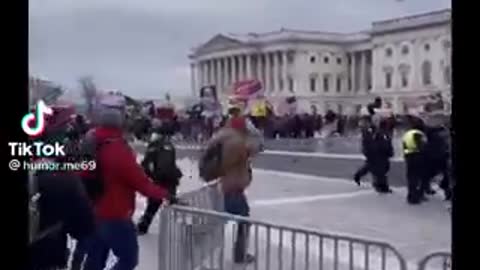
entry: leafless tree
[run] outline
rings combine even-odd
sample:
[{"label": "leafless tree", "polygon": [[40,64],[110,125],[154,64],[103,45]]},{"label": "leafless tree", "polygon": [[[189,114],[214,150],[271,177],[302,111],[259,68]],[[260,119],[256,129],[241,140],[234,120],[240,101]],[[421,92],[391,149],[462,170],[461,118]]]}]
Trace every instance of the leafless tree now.
[{"label": "leafless tree", "polygon": [[85,76],[81,78],[80,77],[79,81],[82,90],[83,96],[85,99],[86,104],[87,108],[87,114],[90,118],[91,117],[93,112],[97,96],[97,89],[95,85],[91,76]]}]

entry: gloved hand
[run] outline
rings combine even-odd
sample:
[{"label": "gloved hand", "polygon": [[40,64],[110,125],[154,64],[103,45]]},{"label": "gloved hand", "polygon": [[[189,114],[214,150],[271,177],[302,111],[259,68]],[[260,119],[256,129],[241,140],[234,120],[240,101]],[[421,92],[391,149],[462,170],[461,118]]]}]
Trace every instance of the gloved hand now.
[{"label": "gloved hand", "polygon": [[188,206],[188,203],[185,201],[173,195],[168,198],[169,204],[179,205],[184,206]]}]

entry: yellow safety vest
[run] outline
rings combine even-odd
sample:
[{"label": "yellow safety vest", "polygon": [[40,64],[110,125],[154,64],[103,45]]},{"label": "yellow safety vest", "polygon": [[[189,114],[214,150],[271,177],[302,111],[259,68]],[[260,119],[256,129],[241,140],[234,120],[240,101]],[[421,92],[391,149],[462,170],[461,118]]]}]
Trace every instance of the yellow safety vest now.
[{"label": "yellow safety vest", "polygon": [[419,151],[418,146],[414,139],[414,136],[417,134],[422,135],[424,139],[425,137],[424,133],[419,130],[413,129],[408,131],[407,131],[404,135],[402,139],[403,145],[403,150],[405,155],[417,152]]},{"label": "yellow safety vest", "polygon": [[267,113],[267,110],[265,102],[257,102],[253,107],[251,115],[255,117],[265,117]]}]

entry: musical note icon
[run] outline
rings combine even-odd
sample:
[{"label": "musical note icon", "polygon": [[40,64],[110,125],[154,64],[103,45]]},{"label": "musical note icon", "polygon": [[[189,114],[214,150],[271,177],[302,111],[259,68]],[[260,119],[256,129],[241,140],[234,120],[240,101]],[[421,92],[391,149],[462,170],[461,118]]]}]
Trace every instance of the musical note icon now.
[{"label": "musical note icon", "polygon": [[[44,132],[45,126],[45,115],[52,115],[53,113],[52,108],[48,107],[42,99],[37,102],[36,108],[34,113],[28,113],[22,118],[21,122],[21,126],[24,132],[28,135],[33,136],[37,136]],[[34,126],[32,128],[29,124],[36,119]]]}]

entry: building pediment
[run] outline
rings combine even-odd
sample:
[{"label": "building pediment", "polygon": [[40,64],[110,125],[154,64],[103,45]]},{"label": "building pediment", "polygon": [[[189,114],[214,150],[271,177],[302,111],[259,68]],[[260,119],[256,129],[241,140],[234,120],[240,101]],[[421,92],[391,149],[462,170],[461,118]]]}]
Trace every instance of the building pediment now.
[{"label": "building pediment", "polygon": [[199,47],[195,49],[194,54],[199,55],[199,54],[203,54],[211,52],[223,50],[236,47],[244,44],[240,41],[220,34],[218,34],[208,41]]}]

